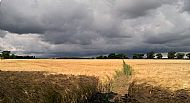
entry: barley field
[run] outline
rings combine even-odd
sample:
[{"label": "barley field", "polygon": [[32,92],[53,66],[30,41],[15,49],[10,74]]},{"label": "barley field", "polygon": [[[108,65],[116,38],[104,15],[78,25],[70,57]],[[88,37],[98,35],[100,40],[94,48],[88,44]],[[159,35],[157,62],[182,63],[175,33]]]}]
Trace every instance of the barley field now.
[{"label": "barley field", "polygon": [[[0,70],[5,71],[47,71],[51,73],[62,74],[83,75],[100,77],[98,78],[102,79],[113,78],[113,74],[114,75],[116,70],[118,70],[122,69],[122,60],[95,60],[97,59],[91,60],[79,60],[65,59],[61,60],[49,59],[39,59],[34,60],[1,60],[0,63]],[[132,66],[133,70],[133,79],[139,81],[145,81],[150,83],[154,85],[158,85],[172,90],[176,90],[182,88],[190,88],[190,61],[188,60],[125,60],[126,63]]]}]

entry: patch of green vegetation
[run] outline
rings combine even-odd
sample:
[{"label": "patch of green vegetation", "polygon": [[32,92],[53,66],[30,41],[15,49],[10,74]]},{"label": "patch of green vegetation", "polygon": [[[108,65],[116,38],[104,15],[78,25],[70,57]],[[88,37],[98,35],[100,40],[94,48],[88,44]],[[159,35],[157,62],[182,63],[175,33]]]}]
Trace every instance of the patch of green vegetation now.
[{"label": "patch of green vegetation", "polygon": [[130,76],[132,75],[132,67],[130,65],[126,64],[124,60],[123,61],[123,71],[125,75]]},{"label": "patch of green vegetation", "polygon": [[129,84],[131,83],[132,69],[132,67],[130,65],[126,64],[124,60],[123,61],[123,68],[120,70],[116,71],[116,75],[114,76],[114,80],[112,82],[112,91],[121,95],[124,95],[128,93]]},{"label": "patch of green vegetation", "polygon": [[132,67],[130,65],[126,64],[124,60],[123,61],[123,66],[122,70],[117,70],[116,73],[115,78],[116,78],[123,75],[130,76],[132,75]]}]

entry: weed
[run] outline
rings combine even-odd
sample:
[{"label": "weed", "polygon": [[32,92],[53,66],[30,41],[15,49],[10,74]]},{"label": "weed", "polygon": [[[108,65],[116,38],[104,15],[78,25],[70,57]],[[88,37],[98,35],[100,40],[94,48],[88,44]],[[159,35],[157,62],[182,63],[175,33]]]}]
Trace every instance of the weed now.
[{"label": "weed", "polygon": [[129,76],[133,75],[132,74],[132,67],[130,65],[126,64],[124,60],[123,61],[123,66],[122,70],[116,70],[115,73],[116,71],[116,75],[114,77],[116,78],[124,75]]},{"label": "weed", "polygon": [[130,65],[126,64],[124,60],[123,61],[123,71],[125,75],[130,76],[132,75],[132,67]]}]

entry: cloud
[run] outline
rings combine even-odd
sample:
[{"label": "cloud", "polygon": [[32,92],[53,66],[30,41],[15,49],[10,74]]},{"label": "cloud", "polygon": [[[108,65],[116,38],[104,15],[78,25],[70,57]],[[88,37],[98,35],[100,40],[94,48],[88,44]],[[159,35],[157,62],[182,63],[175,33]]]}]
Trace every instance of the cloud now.
[{"label": "cloud", "polygon": [[188,0],[184,0],[184,3],[183,10],[186,11],[190,12],[190,1]]},{"label": "cloud", "polygon": [[116,9],[115,13],[118,14],[119,17],[130,18],[135,18],[143,16],[148,15],[150,11],[158,8],[163,5],[168,4],[173,4],[171,3],[176,2],[176,0],[117,0],[116,3],[115,9]]},{"label": "cloud", "polygon": [[115,52],[145,52],[149,50],[165,51],[174,50],[188,51],[189,43],[188,45],[188,40],[190,40],[190,17],[189,0],[117,0],[28,0],[30,1],[22,0],[4,0],[0,7],[0,39],[1,49],[11,50],[26,53],[42,54],[46,56],[73,55],[91,55]]},{"label": "cloud", "polygon": [[4,31],[6,33],[4,37],[0,37],[0,49],[3,50],[9,50],[15,52],[21,52],[30,54],[32,52],[36,52],[43,53],[49,50],[54,46],[50,44],[46,42],[45,42],[42,40],[40,35],[36,34],[24,34],[20,35],[13,33],[6,32]]},{"label": "cloud", "polygon": [[[157,12],[159,12],[158,14],[148,19],[152,21],[148,26],[144,26],[145,29],[144,30],[147,36],[147,37],[144,36],[145,43],[146,42],[156,44],[164,44],[169,42],[173,42],[185,39],[190,37],[189,32],[190,34],[190,19],[190,15],[185,13],[182,13],[178,12],[176,7],[171,5],[169,6],[163,6],[163,7],[158,9]],[[155,19],[150,19],[153,18]],[[160,12],[161,11],[163,12]]]}]

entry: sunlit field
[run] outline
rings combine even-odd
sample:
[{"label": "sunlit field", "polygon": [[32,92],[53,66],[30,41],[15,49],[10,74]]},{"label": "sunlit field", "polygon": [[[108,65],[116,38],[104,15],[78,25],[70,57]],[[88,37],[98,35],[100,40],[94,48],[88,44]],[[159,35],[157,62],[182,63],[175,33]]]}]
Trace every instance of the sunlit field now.
[{"label": "sunlit field", "polygon": [[[105,79],[108,77],[112,78],[115,73],[116,70],[122,69],[122,60],[71,60],[73,59],[65,60],[56,60],[52,59],[42,60],[38,59],[40,60],[1,60],[0,63],[0,70],[5,71],[47,71],[51,73],[69,74],[76,75],[81,75],[96,76],[100,78],[101,79]],[[183,88],[190,88],[190,61],[188,60],[125,60],[128,64],[132,66],[133,70],[133,79],[140,81],[146,81],[155,85],[158,85],[170,88],[174,90],[176,89]]]},{"label": "sunlit field", "polygon": [[80,75],[95,76],[100,78],[101,79],[106,79],[109,77],[113,77],[114,74],[117,69],[121,69],[122,67],[122,60],[54,60],[56,59],[43,60],[39,59],[41,60],[1,60],[0,63],[0,70],[5,71],[47,71],[51,73],[68,74],[76,75]]},{"label": "sunlit field", "polygon": [[[110,88],[115,87],[114,92],[119,93],[129,93],[129,95],[135,98],[135,100],[141,101],[143,103],[148,103],[152,101],[159,101],[157,103],[160,101],[175,103],[176,100],[182,102],[186,101],[189,103],[190,99],[189,93],[190,87],[190,61],[188,60],[131,60],[128,59],[124,61],[132,67],[132,78],[128,79],[122,79],[122,76],[118,79],[115,78],[116,74],[116,71],[121,70],[122,72],[123,64],[123,60],[108,60],[100,59],[102,60],[92,59],[93,60],[88,59],[84,60],[85,59],[79,59],[75,60],[71,59],[37,59],[33,60],[0,60],[0,71],[27,71],[25,72],[4,72],[6,73],[0,72],[3,80],[3,77],[6,81],[10,80],[10,86],[13,79],[19,83],[23,83],[18,81],[21,79],[25,80],[25,79],[30,81],[31,85],[35,85],[36,81],[40,82],[37,77],[30,80],[28,76],[24,74],[30,73],[34,73],[30,75],[40,76],[46,78],[42,75],[37,75],[40,74],[32,71],[44,71],[44,73],[57,74],[66,74],[67,76],[61,75],[63,76],[56,75],[61,78],[59,80],[63,80],[62,76],[67,77],[70,81],[69,75],[76,75],[76,82],[69,81],[74,85],[79,85],[77,84],[79,81],[83,82],[84,86],[88,86],[87,84],[91,83],[92,84],[97,84],[96,78],[95,81],[91,81],[92,77],[85,77],[77,80],[79,74],[80,75],[93,76],[98,77],[101,81],[108,80],[114,80],[117,82],[113,82],[113,86]],[[79,93],[85,94],[86,93],[90,93],[91,89],[96,92],[97,85],[93,86],[95,87],[88,87],[90,91],[80,91],[79,89]],[[55,85],[59,85],[63,89],[68,82],[65,85],[65,79],[62,85],[57,82]],[[58,77],[49,80],[53,80],[51,85],[54,85],[54,80]],[[63,90],[59,93],[62,93],[62,96],[65,95]],[[78,98],[73,97],[73,100],[78,100]],[[109,90],[111,85],[105,88]],[[66,96],[66,97],[73,93],[72,92]],[[7,76],[12,75],[11,78]],[[38,88],[42,86],[37,85]],[[21,78],[19,77],[26,77],[27,78]],[[42,90],[45,88],[43,86]],[[125,85],[129,85],[129,87]],[[185,99],[181,97],[187,98]],[[75,81],[74,77],[73,78]]]},{"label": "sunlit field", "polygon": [[126,60],[126,62],[132,66],[134,70],[133,73],[133,78],[136,80],[144,82],[145,81],[150,83],[153,85],[157,85],[169,88],[173,90],[179,89],[182,88],[190,88],[190,61],[188,60]]}]

